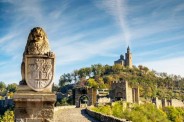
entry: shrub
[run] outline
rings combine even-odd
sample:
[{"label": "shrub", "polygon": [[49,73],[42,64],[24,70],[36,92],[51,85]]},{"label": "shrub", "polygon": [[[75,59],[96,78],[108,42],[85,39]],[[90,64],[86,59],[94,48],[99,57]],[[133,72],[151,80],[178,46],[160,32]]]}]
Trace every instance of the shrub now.
[{"label": "shrub", "polygon": [[164,110],[166,112],[167,116],[167,118],[173,122],[183,122],[184,118],[184,109],[182,108],[175,108],[171,106],[167,107],[165,107]]},{"label": "shrub", "polygon": [[4,114],[4,116],[0,117],[0,122],[14,122],[14,115],[13,111],[7,110]]},{"label": "shrub", "polygon": [[[157,109],[155,105],[150,103],[148,104],[141,105],[135,104],[131,107],[127,107],[124,111],[124,108],[127,106],[124,106],[123,102],[115,102],[113,106],[112,107],[108,106],[105,106],[95,107],[91,109],[94,110],[94,111],[104,113],[102,114],[112,115],[119,118],[122,118],[133,121],[134,122],[169,122],[168,118],[167,120],[167,115],[161,109]],[[181,118],[182,117],[178,117],[177,120],[180,120]],[[176,121],[179,122],[181,121]]]}]

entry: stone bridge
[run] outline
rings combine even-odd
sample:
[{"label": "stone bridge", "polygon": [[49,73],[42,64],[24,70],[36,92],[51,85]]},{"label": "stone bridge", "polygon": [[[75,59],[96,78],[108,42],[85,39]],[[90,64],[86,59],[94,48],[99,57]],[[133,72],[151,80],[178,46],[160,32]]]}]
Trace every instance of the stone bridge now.
[{"label": "stone bridge", "polygon": [[86,113],[84,108],[74,108],[77,106],[62,106],[60,107],[55,107],[54,112],[54,122],[99,122],[99,121],[91,117]]},{"label": "stone bridge", "polygon": [[58,107],[55,107],[54,110],[54,122],[131,122],[133,121],[129,121],[125,119],[122,119],[107,115],[106,115],[92,111],[89,109],[80,108],[76,108],[76,106],[62,106]]}]

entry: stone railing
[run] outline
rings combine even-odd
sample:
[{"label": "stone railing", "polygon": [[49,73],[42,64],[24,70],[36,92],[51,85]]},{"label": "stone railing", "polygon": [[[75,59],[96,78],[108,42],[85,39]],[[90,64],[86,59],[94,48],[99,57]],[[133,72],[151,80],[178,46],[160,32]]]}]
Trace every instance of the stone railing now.
[{"label": "stone railing", "polygon": [[54,112],[55,112],[62,109],[67,109],[76,108],[76,106],[72,105],[74,106],[60,106],[54,107]]},{"label": "stone railing", "polygon": [[93,111],[88,108],[86,108],[86,110],[87,114],[96,119],[101,121],[102,122],[131,122],[133,121],[129,121],[125,119],[121,119],[113,116],[108,115],[104,115],[104,114]]}]

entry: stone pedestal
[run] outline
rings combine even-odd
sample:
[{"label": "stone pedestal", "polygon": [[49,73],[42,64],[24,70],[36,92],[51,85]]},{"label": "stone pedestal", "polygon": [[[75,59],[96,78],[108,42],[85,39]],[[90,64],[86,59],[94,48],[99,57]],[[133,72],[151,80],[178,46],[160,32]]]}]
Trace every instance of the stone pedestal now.
[{"label": "stone pedestal", "polygon": [[54,120],[54,105],[56,101],[56,96],[52,92],[53,80],[54,76],[55,64],[55,56],[53,52],[51,52],[47,36],[43,29],[39,27],[34,27],[29,34],[27,42],[24,53],[23,54],[23,60],[21,66],[21,71],[22,79],[19,86],[17,91],[14,95],[13,99],[15,104],[15,121],[18,122],[53,122]]},{"label": "stone pedestal", "polygon": [[55,94],[51,93],[40,92],[36,92],[30,89],[29,87],[25,86],[20,86],[18,91],[14,94],[15,110],[15,122],[53,122],[54,118],[54,105],[56,101],[56,97]]}]

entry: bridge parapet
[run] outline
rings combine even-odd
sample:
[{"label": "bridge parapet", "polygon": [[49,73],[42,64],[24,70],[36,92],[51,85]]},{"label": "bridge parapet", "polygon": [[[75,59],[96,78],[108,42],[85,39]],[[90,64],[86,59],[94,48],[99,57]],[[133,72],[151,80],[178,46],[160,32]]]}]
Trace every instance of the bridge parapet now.
[{"label": "bridge parapet", "polygon": [[101,121],[102,122],[131,122],[133,121],[129,121],[125,119],[121,119],[113,116],[107,115],[97,112],[93,111],[88,108],[86,108],[86,110],[87,114],[96,119]]},{"label": "bridge parapet", "polygon": [[69,109],[76,108],[76,106],[74,105],[72,106],[60,106],[54,107],[54,112],[58,112],[56,111],[64,109]]}]

